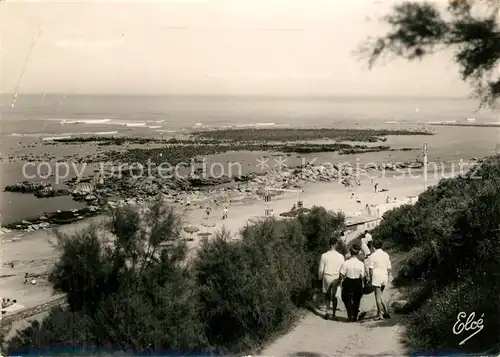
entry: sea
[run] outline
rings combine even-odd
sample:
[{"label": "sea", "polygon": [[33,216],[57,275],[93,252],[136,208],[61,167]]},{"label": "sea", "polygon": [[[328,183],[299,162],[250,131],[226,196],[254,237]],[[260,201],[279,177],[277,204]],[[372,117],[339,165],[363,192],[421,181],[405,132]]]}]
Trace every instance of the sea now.
[{"label": "sea", "polygon": [[[193,130],[208,129],[304,127],[314,127],[430,130],[435,136],[396,136],[388,138],[387,144],[394,148],[411,147],[421,147],[425,141],[429,149],[429,159],[450,160],[466,159],[494,154],[500,146],[500,111],[491,109],[480,109],[477,101],[465,98],[370,97],[308,97],[203,95],[86,95],[56,94],[24,95],[20,92],[15,101],[12,95],[1,94],[0,99],[0,135],[2,162],[1,186],[19,181],[22,176],[19,165],[8,163],[7,156],[21,153],[26,145],[36,146],[43,150],[43,142],[54,138],[109,135],[177,137]],[[69,197],[60,197],[52,199],[37,199],[29,195],[0,192],[0,223],[11,222],[57,209],[68,209],[80,206]],[[435,124],[457,124],[461,123],[499,125],[499,127],[477,127],[439,126]],[[370,160],[377,160],[377,154],[369,154]],[[386,154],[378,153],[380,158],[386,158]],[[407,158],[416,153],[409,152]]]}]

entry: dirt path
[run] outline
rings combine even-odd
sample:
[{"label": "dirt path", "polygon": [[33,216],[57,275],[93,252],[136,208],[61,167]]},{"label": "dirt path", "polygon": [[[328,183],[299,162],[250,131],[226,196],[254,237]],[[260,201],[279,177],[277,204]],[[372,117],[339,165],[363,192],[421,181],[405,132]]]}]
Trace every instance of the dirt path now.
[{"label": "dirt path", "polygon": [[[365,315],[361,322],[351,323],[347,322],[347,316],[344,304],[339,300],[337,315],[337,321],[328,321],[323,319],[321,315],[310,312],[306,314],[292,331],[278,339],[259,352],[259,355],[276,357],[285,356],[309,357],[322,356],[401,356],[408,355],[405,348],[401,342],[401,334],[404,328],[400,322],[400,316],[393,314],[392,318],[381,321],[373,321],[376,314],[376,309],[374,293],[363,296],[360,309]],[[384,297],[390,307],[391,302],[400,298],[399,291],[391,287],[384,292]],[[395,272],[405,256],[399,254],[395,255],[391,254],[391,260]]]},{"label": "dirt path", "polygon": [[[338,321],[328,321],[311,312],[306,314],[292,331],[272,343],[261,351],[259,355],[276,357],[283,356],[376,356],[401,356],[406,355],[405,349],[400,341],[400,337],[403,327],[399,322],[400,318],[396,315],[384,321],[374,321],[373,318],[376,312],[373,294],[363,296],[360,310],[368,314],[362,322],[348,323],[344,305],[339,303],[341,311],[337,311]],[[387,290],[385,295],[386,299],[396,291]]]}]

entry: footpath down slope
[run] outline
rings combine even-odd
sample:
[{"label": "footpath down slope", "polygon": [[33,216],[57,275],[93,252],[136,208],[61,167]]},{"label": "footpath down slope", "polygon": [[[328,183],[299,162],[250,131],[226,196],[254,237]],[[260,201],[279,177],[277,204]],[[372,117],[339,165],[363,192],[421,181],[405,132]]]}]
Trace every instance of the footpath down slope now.
[{"label": "footpath down slope", "polygon": [[[310,311],[303,317],[292,331],[278,339],[259,352],[259,355],[276,357],[283,356],[311,357],[320,356],[403,356],[408,354],[400,339],[404,328],[400,322],[401,317],[393,314],[392,318],[381,321],[372,320],[376,315],[376,307],[373,293],[362,297],[360,311],[366,315],[360,322],[351,323],[347,322],[347,316],[344,304],[339,301],[336,321],[328,321]],[[390,287],[383,293],[389,307],[392,301],[399,300],[399,293],[397,289]],[[403,257],[400,255],[391,257],[393,267],[395,272]]]}]

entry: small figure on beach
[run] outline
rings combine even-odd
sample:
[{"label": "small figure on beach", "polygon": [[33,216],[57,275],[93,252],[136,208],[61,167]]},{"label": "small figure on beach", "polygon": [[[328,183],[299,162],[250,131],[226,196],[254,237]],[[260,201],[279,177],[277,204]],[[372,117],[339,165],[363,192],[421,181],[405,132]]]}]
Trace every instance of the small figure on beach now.
[{"label": "small figure on beach", "polygon": [[350,199],[354,199],[355,195],[356,194],[352,193]]},{"label": "small figure on beach", "polygon": [[386,203],[389,203],[390,199],[388,195],[386,198]]},{"label": "small figure on beach", "polygon": [[24,283],[22,284],[27,284],[28,282],[28,273],[25,273],[24,279]]},{"label": "small figure on beach", "polygon": [[378,190],[378,188],[379,184],[377,183],[375,183],[374,188],[375,192],[379,191]]},{"label": "small figure on beach", "polygon": [[223,213],[222,218],[223,220],[227,219],[228,215],[228,208],[227,206],[223,209]]},{"label": "small figure on beach", "polygon": [[7,298],[2,298],[2,306],[1,304],[2,309],[5,308],[6,308],[13,305],[16,302],[10,300],[9,298],[5,299]]},{"label": "small figure on beach", "polygon": [[206,213],[206,218],[208,219],[210,217],[211,209],[209,206],[207,206],[205,211]]}]

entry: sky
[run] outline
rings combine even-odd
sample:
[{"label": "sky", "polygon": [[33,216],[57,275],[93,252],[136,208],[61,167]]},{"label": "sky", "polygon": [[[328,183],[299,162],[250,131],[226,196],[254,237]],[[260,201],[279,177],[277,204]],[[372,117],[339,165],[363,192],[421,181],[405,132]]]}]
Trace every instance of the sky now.
[{"label": "sky", "polygon": [[461,81],[450,53],[441,53],[420,62],[392,61],[369,70],[366,62],[361,61],[352,53],[367,37],[381,35],[388,29],[378,20],[397,0],[145,0],[139,1],[107,0],[64,1],[32,0],[6,0],[0,4],[2,87],[5,92],[33,93],[200,94],[325,95],[393,95],[424,96],[462,96],[470,93],[470,88]]}]

